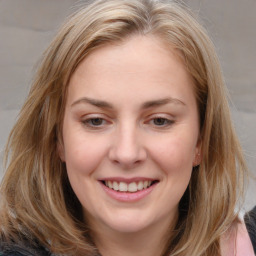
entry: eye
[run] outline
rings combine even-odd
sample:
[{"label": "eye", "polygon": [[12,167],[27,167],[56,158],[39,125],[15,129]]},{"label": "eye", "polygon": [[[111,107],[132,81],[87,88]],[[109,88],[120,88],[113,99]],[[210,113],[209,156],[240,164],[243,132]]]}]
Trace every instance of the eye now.
[{"label": "eye", "polygon": [[154,125],[161,126],[168,124],[169,124],[169,120],[165,118],[159,118],[161,117],[157,118],[154,118],[153,121]]},{"label": "eye", "polygon": [[91,125],[95,126],[99,126],[103,124],[104,120],[101,118],[93,118],[89,120],[88,120]]},{"label": "eye", "polygon": [[89,118],[82,121],[83,124],[89,127],[94,128],[99,128],[105,125],[106,125],[107,121],[102,118],[98,117],[94,117],[96,118]]},{"label": "eye", "polygon": [[168,127],[174,123],[174,121],[167,118],[161,117],[154,117],[156,118],[152,118],[149,122],[149,124],[150,124],[156,127],[161,127],[165,128]]}]

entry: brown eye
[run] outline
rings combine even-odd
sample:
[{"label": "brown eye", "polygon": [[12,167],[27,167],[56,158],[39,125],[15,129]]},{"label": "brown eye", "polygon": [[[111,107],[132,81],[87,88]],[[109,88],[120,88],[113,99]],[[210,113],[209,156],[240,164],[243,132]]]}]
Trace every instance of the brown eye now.
[{"label": "brown eye", "polygon": [[164,126],[169,125],[173,122],[171,120],[164,118],[158,117],[153,119],[153,124],[157,126]]},{"label": "brown eye", "polygon": [[97,127],[101,126],[105,124],[105,120],[102,118],[91,118],[89,119],[83,121],[83,122],[86,126]]},{"label": "brown eye", "polygon": [[90,123],[94,126],[97,126],[102,125],[103,121],[103,119],[101,118],[94,118],[90,120],[89,119]]}]

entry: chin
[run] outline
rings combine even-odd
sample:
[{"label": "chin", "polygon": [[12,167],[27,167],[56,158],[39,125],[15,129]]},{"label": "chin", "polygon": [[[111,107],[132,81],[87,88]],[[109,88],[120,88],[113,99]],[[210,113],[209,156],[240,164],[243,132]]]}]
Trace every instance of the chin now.
[{"label": "chin", "polygon": [[127,222],[118,222],[108,225],[110,227],[115,231],[121,233],[137,233],[144,230],[149,226],[144,223],[138,223],[135,218],[134,220]]},{"label": "chin", "polygon": [[115,214],[108,219],[103,220],[104,224],[113,230],[117,232],[124,233],[134,233],[142,231],[153,226],[155,222],[155,218],[151,217],[152,216],[147,216],[147,214],[140,213],[137,211],[133,212],[133,210],[129,211],[126,209],[127,210],[122,213],[121,211],[119,214]]}]

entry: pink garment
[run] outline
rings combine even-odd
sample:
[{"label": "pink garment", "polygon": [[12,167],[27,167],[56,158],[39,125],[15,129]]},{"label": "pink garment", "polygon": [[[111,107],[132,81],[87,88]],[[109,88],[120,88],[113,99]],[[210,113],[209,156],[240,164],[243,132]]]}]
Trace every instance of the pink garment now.
[{"label": "pink garment", "polygon": [[252,244],[248,233],[245,225],[243,222],[239,223],[238,223],[236,227],[232,228],[232,230],[227,232],[226,233],[221,239],[221,250],[222,256],[255,256]]}]

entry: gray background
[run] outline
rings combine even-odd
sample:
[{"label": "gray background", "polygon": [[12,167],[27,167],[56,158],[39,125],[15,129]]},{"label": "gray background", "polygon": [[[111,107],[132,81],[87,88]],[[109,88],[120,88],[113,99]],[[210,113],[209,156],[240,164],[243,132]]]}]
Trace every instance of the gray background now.
[{"label": "gray background", "polygon": [[[243,147],[250,170],[256,175],[256,79],[256,0],[186,0],[185,2],[194,10],[208,30],[215,44],[221,63],[224,75],[231,97],[232,102],[230,102],[234,123]],[[77,7],[77,0],[0,0],[0,157],[3,157],[3,149],[12,126],[28,92],[33,73],[33,67],[38,61],[40,56],[55,34],[58,28],[69,14]],[[251,180],[245,203],[245,209],[249,209],[256,204],[256,180]],[[3,168],[0,166],[0,179],[3,174]]]}]

